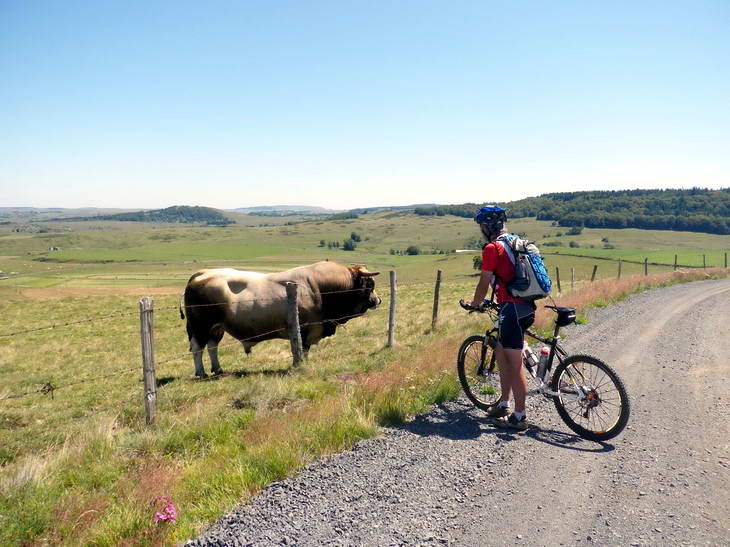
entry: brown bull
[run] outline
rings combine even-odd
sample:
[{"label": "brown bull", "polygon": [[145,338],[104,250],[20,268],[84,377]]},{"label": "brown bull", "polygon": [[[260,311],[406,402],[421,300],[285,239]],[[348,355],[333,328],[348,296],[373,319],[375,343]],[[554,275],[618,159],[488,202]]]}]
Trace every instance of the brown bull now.
[{"label": "brown bull", "polygon": [[[184,293],[184,303],[187,314],[187,331],[194,362],[196,376],[205,377],[201,350],[207,346],[211,364],[211,373],[221,373],[217,352],[218,344],[226,332],[241,342],[247,354],[257,342],[278,338],[288,339],[286,282],[298,283],[299,303],[298,307],[302,340],[305,352],[323,338],[335,334],[336,327],[378,305],[381,301],[375,293],[373,277],[380,272],[368,272],[364,266],[347,267],[331,262],[319,262],[278,273],[266,274],[228,269],[211,269],[198,271],[189,280]],[[181,317],[185,317],[181,308]]]}]

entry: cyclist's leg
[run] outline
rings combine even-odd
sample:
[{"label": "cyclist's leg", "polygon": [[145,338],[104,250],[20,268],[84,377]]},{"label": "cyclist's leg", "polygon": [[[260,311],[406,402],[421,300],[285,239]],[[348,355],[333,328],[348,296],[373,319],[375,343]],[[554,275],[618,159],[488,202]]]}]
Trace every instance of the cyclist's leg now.
[{"label": "cyclist's leg", "polygon": [[515,403],[514,410],[518,412],[524,412],[527,388],[527,384],[522,367],[522,349],[504,348],[500,342],[495,350],[500,369],[500,381],[502,389],[502,396],[501,400],[508,401],[510,392],[514,395],[514,399]]},{"label": "cyclist's leg", "polygon": [[521,324],[517,306],[512,302],[507,302],[502,305],[500,312],[499,342],[495,352],[500,368],[500,379],[503,391],[502,400],[508,401],[510,390],[514,396],[516,412],[524,412],[527,387],[526,379],[522,367],[522,354],[524,342],[523,328]]},{"label": "cyclist's leg", "polygon": [[505,354],[504,349],[499,341],[495,347],[495,354],[497,362],[499,366],[499,372],[501,392],[500,402],[509,403],[512,387],[512,367],[510,367]]}]

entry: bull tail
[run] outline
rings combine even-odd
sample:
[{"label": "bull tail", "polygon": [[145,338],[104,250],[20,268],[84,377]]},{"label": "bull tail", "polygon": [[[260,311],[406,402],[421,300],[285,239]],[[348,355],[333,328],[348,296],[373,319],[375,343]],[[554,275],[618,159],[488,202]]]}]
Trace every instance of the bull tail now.
[{"label": "bull tail", "polygon": [[185,319],[184,308],[184,303],[183,305],[184,299],[184,292],[183,294],[182,292],[179,306],[179,310],[181,319]]}]

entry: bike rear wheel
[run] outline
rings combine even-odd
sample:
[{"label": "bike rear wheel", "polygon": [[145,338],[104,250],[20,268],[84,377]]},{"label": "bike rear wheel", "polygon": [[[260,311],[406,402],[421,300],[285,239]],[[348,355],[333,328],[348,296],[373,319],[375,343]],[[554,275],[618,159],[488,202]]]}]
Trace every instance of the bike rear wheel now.
[{"label": "bike rear wheel", "polygon": [[465,394],[476,407],[486,411],[499,401],[501,391],[498,368],[496,364],[493,348],[486,344],[484,335],[475,335],[466,339],[462,344],[459,350],[457,362],[457,369],[460,383]]},{"label": "bike rear wheel", "polygon": [[586,355],[573,355],[566,358],[556,369],[552,378],[552,389],[559,393],[553,399],[557,412],[569,428],[582,437],[591,440],[608,440],[618,435],[627,425],[630,413],[630,401],[623,382],[613,369],[599,359]]}]

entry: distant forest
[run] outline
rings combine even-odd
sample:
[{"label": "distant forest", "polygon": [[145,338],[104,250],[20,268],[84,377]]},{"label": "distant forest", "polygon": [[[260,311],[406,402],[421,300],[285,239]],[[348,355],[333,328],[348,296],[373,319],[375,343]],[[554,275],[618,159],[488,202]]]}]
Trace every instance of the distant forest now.
[{"label": "distant forest", "polygon": [[[516,201],[496,204],[505,208],[510,218],[535,217],[539,220],[557,221],[560,225],[568,227],[579,226],[591,228],[635,228],[699,232],[717,234],[730,234],[730,188],[715,190],[694,188],[687,190],[645,190],[599,191],[552,193]],[[466,204],[416,208],[415,213],[419,215],[453,215],[471,218],[482,204],[468,203]]]},{"label": "distant forest", "polygon": [[84,217],[60,218],[49,220],[58,221],[122,221],[145,222],[192,223],[206,223],[210,225],[226,225],[236,223],[220,211],[213,208],[197,206],[174,206],[161,209]]}]

